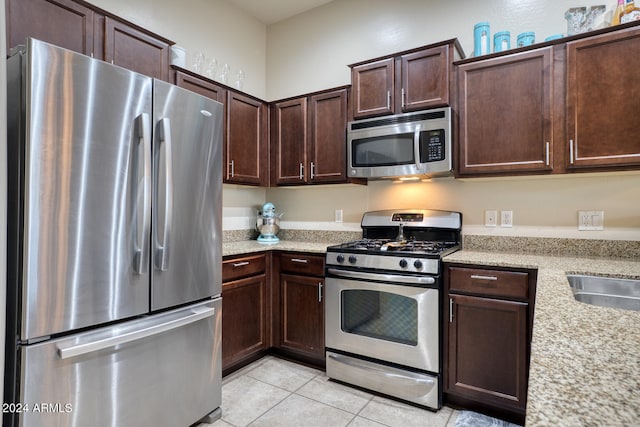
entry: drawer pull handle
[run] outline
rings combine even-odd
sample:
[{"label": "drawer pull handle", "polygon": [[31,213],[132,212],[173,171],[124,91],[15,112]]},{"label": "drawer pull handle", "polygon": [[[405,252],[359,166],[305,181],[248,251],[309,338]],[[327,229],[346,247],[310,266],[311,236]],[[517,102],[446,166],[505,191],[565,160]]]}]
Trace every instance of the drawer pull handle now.
[{"label": "drawer pull handle", "polygon": [[292,258],[291,261],[293,262],[300,263],[304,263],[304,264],[308,263],[308,260],[306,259]]},{"label": "drawer pull handle", "polygon": [[235,268],[245,266],[250,264],[251,263],[244,261],[246,262],[242,262],[234,263],[231,265]]},{"label": "drawer pull handle", "polygon": [[476,275],[470,275],[471,279],[481,280],[496,281],[499,279],[495,276]]}]

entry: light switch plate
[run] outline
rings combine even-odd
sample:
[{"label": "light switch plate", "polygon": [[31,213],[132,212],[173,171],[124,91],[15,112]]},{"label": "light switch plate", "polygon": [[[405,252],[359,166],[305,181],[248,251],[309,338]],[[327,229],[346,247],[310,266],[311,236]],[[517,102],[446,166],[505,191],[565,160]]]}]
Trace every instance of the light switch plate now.
[{"label": "light switch plate", "polygon": [[497,211],[495,210],[489,210],[485,211],[485,226],[488,227],[496,227],[497,225]]}]

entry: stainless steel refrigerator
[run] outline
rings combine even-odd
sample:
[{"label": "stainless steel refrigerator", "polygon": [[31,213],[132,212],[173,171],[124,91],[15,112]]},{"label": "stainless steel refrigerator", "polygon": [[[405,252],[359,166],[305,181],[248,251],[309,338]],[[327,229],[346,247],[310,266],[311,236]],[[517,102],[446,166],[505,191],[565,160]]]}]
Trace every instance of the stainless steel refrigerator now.
[{"label": "stainless steel refrigerator", "polygon": [[216,417],[221,403],[221,171],[222,105],[178,87],[30,38],[24,50],[8,58],[8,253],[7,360],[5,382],[5,426],[188,426],[207,416]]}]

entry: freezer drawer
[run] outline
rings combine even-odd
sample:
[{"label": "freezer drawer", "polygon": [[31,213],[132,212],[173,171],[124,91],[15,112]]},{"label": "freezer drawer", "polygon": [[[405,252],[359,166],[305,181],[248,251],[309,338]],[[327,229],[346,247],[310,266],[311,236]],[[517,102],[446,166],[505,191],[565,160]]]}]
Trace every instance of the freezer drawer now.
[{"label": "freezer drawer", "polygon": [[20,402],[28,406],[28,411],[21,415],[20,426],[144,426],[189,426],[221,405],[221,298],[168,312],[65,338],[28,346],[22,349],[22,388]]}]

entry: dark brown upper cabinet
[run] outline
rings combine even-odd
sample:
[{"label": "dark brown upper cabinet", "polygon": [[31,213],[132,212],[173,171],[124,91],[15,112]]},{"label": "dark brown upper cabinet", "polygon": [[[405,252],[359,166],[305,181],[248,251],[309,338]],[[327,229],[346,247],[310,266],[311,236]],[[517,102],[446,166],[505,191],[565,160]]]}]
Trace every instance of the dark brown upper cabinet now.
[{"label": "dark brown upper cabinet", "polygon": [[636,167],[640,165],[640,139],[635,118],[640,110],[640,30],[637,26],[626,29],[573,41],[566,44],[567,82],[566,128],[568,143],[567,170],[592,170]]},{"label": "dark brown upper cabinet", "polygon": [[317,183],[333,183],[346,182],[346,133],[347,111],[347,88],[340,88],[293,99],[272,103],[271,111],[272,185],[295,185]]},{"label": "dark brown upper cabinet", "polygon": [[223,182],[236,184],[260,186],[267,186],[269,177],[268,128],[267,121],[268,107],[266,102],[218,84],[211,80],[193,73],[187,70],[176,68],[176,81],[177,85],[215,100],[224,104],[224,163]]},{"label": "dark brown upper cabinet", "polygon": [[525,52],[468,63],[458,66],[459,120],[458,152],[459,156],[457,174],[461,176],[503,173],[512,174],[551,171],[553,164],[552,104],[552,48],[548,47]]},{"label": "dark brown upper cabinet", "polygon": [[104,23],[105,34],[104,39],[104,60],[136,72],[165,81],[169,81],[170,49],[170,42],[153,36],[128,24],[106,16]]},{"label": "dark brown upper cabinet", "polygon": [[6,0],[7,22],[7,48],[11,48],[24,43],[27,37],[32,37],[67,49],[103,60],[146,75],[168,81],[169,77],[170,47],[173,42],[127,22],[85,2],[69,0]]},{"label": "dark brown upper cabinet", "polygon": [[85,55],[92,56],[94,47],[94,10],[88,7],[70,0],[6,0],[7,40],[7,51],[13,47],[24,44],[27,37],[32,37]]},{"label": "dark brown upper cabinet", "polygon": [[224,182],[229,183],[263,186],[267,186],[269,175],[268,133],[267,120],[268,108],[266,103],[255,98],[229,90],[227,94],[226,107],[226,122],[225,157],[226,172]]},{"label": "dark brown upper cabinet", "polygon": [[463,57],[462,51],[456,39],[368,61],[351,65],[353,93],[353,118],[358,119],[445,106],[450,105],[453,67],[452,62]]}]

